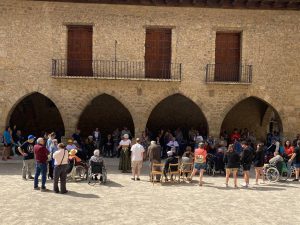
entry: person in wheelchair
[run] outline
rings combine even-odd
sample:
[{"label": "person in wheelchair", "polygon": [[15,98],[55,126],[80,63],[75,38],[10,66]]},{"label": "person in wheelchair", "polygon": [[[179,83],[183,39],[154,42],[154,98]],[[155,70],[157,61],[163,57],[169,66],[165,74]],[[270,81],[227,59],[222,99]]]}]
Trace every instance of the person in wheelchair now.
[{"label": "person in wheelchair", "polygon": [[90,158],[89,163],[90,168],[90,172],[89,177],[90,175],[92,179],[98,180],[98,176],[100,175],[100,181],[103,181],[103,169],[105,169],[105,166],[104,161],[102,156],[100,156],[100,151],[99,149],[95,149],[94,152],[93,156]]},{"label": "person in wheelchair", "polygon": [[284,158],[280,155],[279,151],[275,151],[274,153],[274,157],[269,160],[269,165],[275,166],[279,171],[281,171],[282,163],[284,162]]}]

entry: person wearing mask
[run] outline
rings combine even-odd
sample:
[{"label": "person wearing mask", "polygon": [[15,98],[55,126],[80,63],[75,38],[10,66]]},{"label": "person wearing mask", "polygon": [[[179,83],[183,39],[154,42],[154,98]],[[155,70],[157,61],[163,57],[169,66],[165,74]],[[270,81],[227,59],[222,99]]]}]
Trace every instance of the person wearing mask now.
[{"label": "person wearing mask", "polygon": [[59,193],[58,181],[60,180],[60,193],[63,194],[67,193],[68,192],[66,188],[67,169],[68,167],[68,152],[65,148],[65,146],[63,143],[59,143],[61,144],[58,144],[58,150],[54,152],[53,157],[55,161],[54,164],[54,175],[53,190],[55,193]]},{"label": "person wearing mask", "polygon": [[41,191],[47,191],[45,184],[46,184],[47,168],[48,153],[49,153],[47,149],[44,145],[45,145],[45,141],[44,138],[41,137],[37,139],[37,143],[38,144],[34,145],[34,151],[36,166],[36,170],[34,180],[34,188],[35,190],[39,190],[38,183],[38,179],[41,173],[42,175],[42,182]]},{"label": "person wearing mask", "polygon": [[28,179],[34,179],[33,175],[32,177],[34,165],[34,151],[33,153],[34,145],[34,141],[35,137],[33,135],[29,135],[28,138],[29,139],[25,142],[19,147],[18,148],[19,153],[23,156],[23,161],[22,176],[23,180],[26,180],[26,174],[28,175]]},{"label": "person wearing mask", "polygon": [[243,169],[245,183],[243,184],[242,185],[242,186],[247,188],[249,185],[250,174],[250,170],[253,158],[253,155],[252,150],[249,145],[246,141],[244,141],[240,144],[242,144],[243,152],[242,150],[241,157],[241,162]]},{"label": "person wearing mask", "polygon": [[238,188],[237,181],[237,173],[240,166],[240,157],[238,153],[234,150],[234,146],[235,145],[231,144],[228,147],[228,149],[225,153],[224,157],[224,161],[226,170],[226,179],[225,186],[228,187],[229,178],[231,174],[231,172],[233,173],[234,183],[234,187],[237,188]]},{"label": "person wearing mask", "polygon": [[264,167],[264,145],[263,143],[259,143],[255,152],[254,159],[253,158],[254,165],[256,176],[256,180],[255,184],[258,185],[258,181],[261,176],[264,184],[265,179],[264,181],[263,165]]}]

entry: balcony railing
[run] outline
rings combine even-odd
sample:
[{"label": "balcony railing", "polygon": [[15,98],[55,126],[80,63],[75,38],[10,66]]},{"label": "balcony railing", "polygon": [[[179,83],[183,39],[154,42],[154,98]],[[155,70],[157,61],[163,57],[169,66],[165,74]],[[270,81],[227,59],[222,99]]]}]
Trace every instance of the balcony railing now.
[{"label": "balcony railing", "polygon": [[181,81],[182,65],[178,63],[150,62],[139,62],[119,61],[97,60],[76,60],[56,59],[52,59],[52,77],[71,78],[89,78],[112,79],[122,79],[153,80],[172,80]]},{"label": "balcony railing", "polygon": [[208,64],[206,67],[206,82],[220,82],[239,83],[252,83],[252,65],[231,64]]}]

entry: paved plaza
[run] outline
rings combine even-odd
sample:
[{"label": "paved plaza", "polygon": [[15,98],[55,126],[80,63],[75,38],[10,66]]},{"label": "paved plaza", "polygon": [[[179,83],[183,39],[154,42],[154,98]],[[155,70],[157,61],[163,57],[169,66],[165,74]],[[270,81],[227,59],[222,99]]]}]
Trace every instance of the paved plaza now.
[{"label": "paved plaza", "polygon": [[[51,191],[47,192],[33,191],[33,181],[22,181],[21,176],[22,160],[15,160],[0,163],[0,187],[1,201],[0,223],[5,225],[20,224],[126,224],[132,225],[137,224],[226,224],[230,225],[239,224],[265,224],[292,225],[300,224],[300,183],[288,182],[256,186],[252,185],[249,189],[236,189],[223,187],[225,177],[205,177],[205,183],[204,187],[199,187],[197,182],[188,183],[153,185],[148,181],[147,170],[147,163],[144,163],[143,174],[140,181],[131,181],[131,174],[121,174],[117,169],[118,159],[107,159],[108,176],[109,180],[107,184],[102,186],[97,185],[91,186],[84,182],[77,182],[66,183],[69,193],[65,195],[55,194]],[[52,182],[47,181],[47,188],[52,189]]]}]

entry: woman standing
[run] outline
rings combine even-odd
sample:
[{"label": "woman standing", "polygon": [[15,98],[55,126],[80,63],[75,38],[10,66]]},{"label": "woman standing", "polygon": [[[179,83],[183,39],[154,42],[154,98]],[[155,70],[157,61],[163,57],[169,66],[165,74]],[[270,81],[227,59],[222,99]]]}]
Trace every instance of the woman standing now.
[{"label": "woman standing", "polygon": [[68,192],[66,188],[67,169],[68,167],[68,152],[69,151],[65,150],[65,146],[63,143],[59,143],[61,144],[58,144],[58,150],[54,152],[53,157],[55,161],[54,164],[54,177],[53,188],[55,193],[59,193],[58,182],[60,178],[60,191],[63,195],[64,194]]},{"label": "woman standing", "polygon": [[263,143],[259,143],[257,146],[257,147],[254,158],[254,165],[256,176],[256,183],[254,184],[258,185],[258,179],[262,176],[263,184],[264,182],[264,176],[263,172],[264,160],[264,145]]},{"label": "woman standing", "polygon": [[121,148],[120,156],[119,169],[120,170],[122,170],[122,173],[127,173],[129,169],[130,172],[131,166],[131,161],[129,151],[130,151],[131,143],[130,139],[128,134],[124,134],[123,138],[124,139],[120,141],[118,148]]},{"label": "woman standing", "polygon": [[284,144],[284,153],[289,157],[287,158],[291,158],[292,155],[294,151],[294,147],[292,146],[290,141],[288,140],[286,140]]},{"label": "woman standing", "polygon": [[237,172],[240,166],[240,157],[238,153],[234,150],[234,145],[232,144],[230,144],[226,153],[225,154],[224,158],[224,162],[226,166],[226,182],[225,184],[227,188],[228,186],[229,179],[231,172],[233,173],[234,181],[234,187],[237,188]]}]

